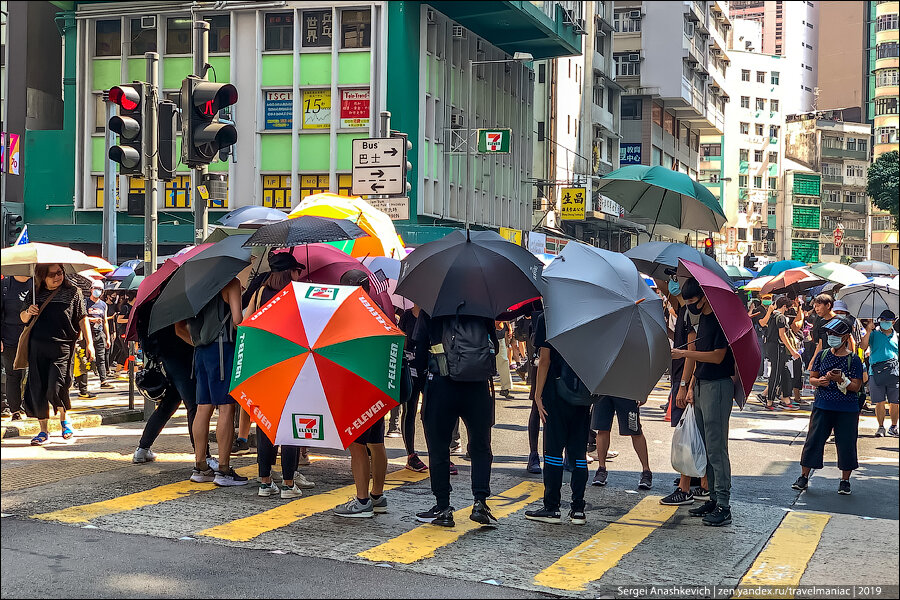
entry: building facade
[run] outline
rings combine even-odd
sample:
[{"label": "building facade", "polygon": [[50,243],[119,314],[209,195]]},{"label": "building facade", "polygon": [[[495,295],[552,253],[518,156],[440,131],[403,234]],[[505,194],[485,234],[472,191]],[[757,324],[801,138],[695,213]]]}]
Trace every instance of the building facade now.
[{"label": "building facade", "polygon": [[820,262],[821,196],[821,176],[806,166],[787,158],[785,162],[785,170],[783,178],[783,192],[779,197],[776,205],[777,223],[775,239],[775,256],[777,260],[792,259],[811,264]]},{"label": "building facade", "polygon": [[866,3],[869,29],[867,65],[869,74],[868,87],[870,91],[868,115],[873,124],[874,144],[874,159],[886,152],[900,149],[897,136],[900,129],[900,115],[898,115],[898,103],[900,103],[900,29],[898,29],[898,12],[900,8],[900,1],[870,1]]}]

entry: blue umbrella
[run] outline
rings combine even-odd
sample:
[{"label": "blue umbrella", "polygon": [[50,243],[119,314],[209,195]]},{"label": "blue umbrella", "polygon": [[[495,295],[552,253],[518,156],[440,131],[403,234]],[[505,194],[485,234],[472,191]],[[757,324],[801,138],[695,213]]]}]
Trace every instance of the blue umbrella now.
[{"label": "blue umbrella", "polygon": [[767,264],[758,274],[759,277],[768,276],[776,276],[789,269],[799,267],[807,267],[806,263],[798,260],[782,260]]},{"label": "blue umbrella", "polygon": [[121,281],[135,274],[135,269],[142,264],[142,260],[134,259],[125,262],[106,276],[106,279],[116,281]]},{"label": "blue umbrella", "polygon": [[281,221],[287,219],[287,214],[280,210],[261,206],[245,206],[229,212],[217,221],[224,226],[237,227],[241,224],[250,221]]}]

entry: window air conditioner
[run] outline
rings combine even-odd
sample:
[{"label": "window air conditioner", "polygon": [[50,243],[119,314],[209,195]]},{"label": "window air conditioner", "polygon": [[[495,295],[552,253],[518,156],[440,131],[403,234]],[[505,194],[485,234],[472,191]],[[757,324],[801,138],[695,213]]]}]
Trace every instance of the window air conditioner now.
[{"label": "window air conditioner", "polygon": [[427,23],[432,24],[436,22],[435,11],[432,9],[427,9],[426,12],[426,19]]},{"label": "window air conditioner", "polygon": [[466,39],[466,31],[464,27],[460,25],[453,25],[452,30],[452,37],[459,39]]},{"label": "window air conditioner", "polygon": [[642,18],[642,14],[640,10],[633,10],[628,13],[628,17],[631,19],[640,19]]},{"label": "window air conditioner", "polygon": [[465,119],[463,115],[456,113],[451,114],[450,120],[450,124],[451,128],[461,128],[465,127]]},{"label": "window air conditioner", "polygon": [[156,28],[157,24],[156,18],[155,14],[150,16],[141,16],[141,29],[152,29]]},{"label": "window air conditioner", "polygon": [[638,53],[631,53],[627,55],[627,62],[640,62],[641,58],[640,54]]}]

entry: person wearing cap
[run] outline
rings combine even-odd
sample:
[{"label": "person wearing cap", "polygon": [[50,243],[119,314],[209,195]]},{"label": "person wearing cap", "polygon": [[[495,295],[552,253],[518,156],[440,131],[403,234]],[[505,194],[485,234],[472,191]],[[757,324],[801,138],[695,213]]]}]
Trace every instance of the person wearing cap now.
[{"label": "person wearing cap", "polygon": [[841,478],[838,489],[838,494],[849,495],[851,491],[849,479],[852,471],[858,468],[857,443],[860,407],[858,391],[862,388],[863,368],[862,361],[851,348],[853,321],[847,317],[837,316],[823,326],[828,336],[828,348],[818,354],[814,359],[809,381],[816,388],[815,399],[806,438],[801,455],[801,474],[791,487],[802,492],[808,488],[810,474],[813,469],[823,469],[825,443],[833,432],[837,455],[837,466],[841,471]]},{"label": "person wearing cap", "polygon": [[822,293],[815,297],[813,304],[813,308],[816,315],[811,332],[812,341],[815,345],[814,349],[807,365],[807,370],[811,370],[815,356],[823,349],[827,347],[827,333],[823,330],[823,325],[833,319],[837,315],[834,311],[834,299],[830,294]]},{"label": "person wearing cap", "polygon": [[884,310],[876,321],[866,321],[866,333],[860,342],[860,349],[870,351],[868,387],[871,400],[875,405],[875,412],[879,427],[874,437],[881,437],[885,435],[884,422],[886,410],[885,404],[889,405],[891,425],[887,431],[888,436],[898,437],[898,416],[900,416],[900,391],[898,387],[898,336],[895,326],[896,314],[889,310]]},{"label": "person wearing cap", "polygon": [[96,354],[93,364],[100,381],[100,387],[106,389],[114,387],[107,380],[107,354],[106,350],[112,344],[107,316],[108,308],[106,303],[101,298],[104,291],[103,283],[99,281],[93,281],[91,289],[91,295],[87,305],[87,312],[93,338],[93,343]]},{"label": "person wearing cap", "polygon": [[833,308],[835,315],[846,317],[851,328],[850,348],[852,352],[856,352],[858,343],[862,336],[861,328],[857,323],[853,315],[850,315],[849,308],[843,300],[835,300]]}]

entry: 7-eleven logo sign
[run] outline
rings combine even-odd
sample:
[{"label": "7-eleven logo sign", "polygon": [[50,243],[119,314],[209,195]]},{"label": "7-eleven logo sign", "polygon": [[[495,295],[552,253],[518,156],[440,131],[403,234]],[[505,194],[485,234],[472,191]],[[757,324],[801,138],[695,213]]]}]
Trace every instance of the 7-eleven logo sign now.
[{"label": "7-eleven logo sign", "polygon": [[303,440],[324,440],[323,415],[297,414],[292,414],[293,428],[293,435],[294,439]]},{"label": "7-eleven logo sign", "polygon": [[330,300],[334,300],[338,293],[338,288],[318,286],[308,288],[304,298],[311,299]]},{"label": "7-eleven logo sign", "polygon": [[509,153],[511,132],[511,129],[480,129],[478,132],[478,152],[485,153]]}]

